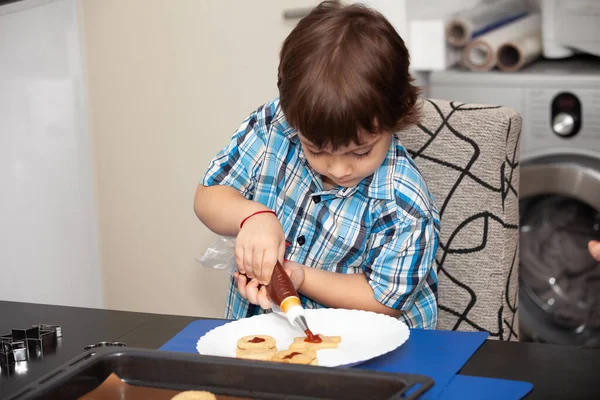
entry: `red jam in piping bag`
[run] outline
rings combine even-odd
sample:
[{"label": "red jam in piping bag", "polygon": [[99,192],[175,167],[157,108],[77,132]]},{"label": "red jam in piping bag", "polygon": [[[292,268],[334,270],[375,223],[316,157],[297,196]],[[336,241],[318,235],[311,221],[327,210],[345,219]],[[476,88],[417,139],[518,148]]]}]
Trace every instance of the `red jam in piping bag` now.
[{"label": "red jam in piping bag", "polygon": [[267,285],[267,292],[272,301],[281,308],[284,313],[287,313],[292,306],[301,306],[301,303],[298,294],[291,281],[280,262],[277,262],[274,268],[269,285]]},{"label": "red jam in piping bag", "polygon": [[[280,262],[277,262],[275,266],[272,274],[270,283],[266,287],[267,292],[271,300],[281,311],[292,325],[298,326],[305,332],[309,339],[315,340],[315,337],[310,330],[307,325],[302,305],[299,296],[290,279]],[[320,341],[320,337],[316,337]],[[272,308],[277,311],[275,307]]]}]

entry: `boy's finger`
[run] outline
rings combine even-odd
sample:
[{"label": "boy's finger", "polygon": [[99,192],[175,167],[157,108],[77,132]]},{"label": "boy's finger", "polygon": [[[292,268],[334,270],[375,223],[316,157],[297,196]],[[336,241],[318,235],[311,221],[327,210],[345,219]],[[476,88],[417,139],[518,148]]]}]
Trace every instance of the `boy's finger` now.
[{"label": "boy's finger", "polygon": [[[246,292],[247,280],[246,276],[238,273],[237,272],[233,274],[237,282],[237,287],[240,294],[243,298],[247,298]],[[237,276],[234,275],[238,274],[237,275]]]},{"label": "boy's finger", "polygon": [[260,307],[266,310],[271,308],[271,306],[265,286],[262,286],[258,292],[258,300]]},{"label": "boy's finger", "polygon": [[258,304],[258,298],[257,300],[258,290],[258,281],[255,279],[251,279],[246,286],[246,293],[248,301],[253,304]]},{"label": "boy's finger", "polygon": [[284,263],[285,258],[286,242],[284,241],[282,241],[278,249],[278,260],[282,263]]},{"label": "boy's finger", "polygon": [[236,263],[240,272],[241,273],[245,275],[246,271],[244,267],[244,256],[243,258],[244,251],[243,247],[238,247],[240,248],[236,248],[235,255],[236,259]]},{"label": "boy's finger", "polygon": [[252,250],[245,247],[244,252],[244,267],[245,273],[249,280],[253,278],[254,278],[254,272],[252,269],[252,262],[248,263],[248,259],[249,257],[251,262],[252,260]]},{"label": "boy's finger", "polygon": [[253,259],[253,263],[252,267],[253,269],[254,275],[260,282],[262,275],[262,266],[264,255],[264,249],[259,248],[255,248],[254,250]]},{"label": "boy's finger", "polygon": [[277,261],[276,253],[267,251],[264,256],[262,268],[262,278],[261,283],[265,285],[269,283],[271,278],[272,272]]},{"label": "boy's finger", "polygon": [[244,252],[244,268],[246,272],[247,277],[251,279],[254,278],[253,264],[253,250],[245,247]]}]

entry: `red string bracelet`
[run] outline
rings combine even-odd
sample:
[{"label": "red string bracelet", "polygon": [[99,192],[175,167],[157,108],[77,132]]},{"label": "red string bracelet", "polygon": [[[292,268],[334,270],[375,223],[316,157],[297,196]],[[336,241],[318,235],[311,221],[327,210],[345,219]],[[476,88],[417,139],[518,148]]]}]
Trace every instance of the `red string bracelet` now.
[{"label": "red string bracelet", "polygon": [[244,218],[240,224],[240,229],[241,229],[244,223],[250,218],[256,215],[264,213],[270,213],[276,216],[277,216],[275,212],[270,210],[261,210],[263,211],[258,211],[254,213],[251,214],[245,218]]}]

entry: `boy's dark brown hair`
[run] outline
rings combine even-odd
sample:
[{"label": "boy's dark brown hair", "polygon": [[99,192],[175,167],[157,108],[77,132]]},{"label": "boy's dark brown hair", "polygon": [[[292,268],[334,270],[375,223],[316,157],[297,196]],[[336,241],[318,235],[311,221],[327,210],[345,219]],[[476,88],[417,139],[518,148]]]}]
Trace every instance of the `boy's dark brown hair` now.
[{"label": "boy's dark brown hair", "polygon": [[289,123],[311,142],[320,147],[330,146],[335,150],[352,142],[359,143],[359,130],[375,134],[379,132],[396,131],[419,121],[419,111],[417,107],[418,88],[412,85],[413,79],[409,72],[409,53],[403,41],[393,27],[380,13],[359,4],[343,5],[336,1],[324,1],[301,20],[284,42],[281,50],[278,77],[281,107]]}]

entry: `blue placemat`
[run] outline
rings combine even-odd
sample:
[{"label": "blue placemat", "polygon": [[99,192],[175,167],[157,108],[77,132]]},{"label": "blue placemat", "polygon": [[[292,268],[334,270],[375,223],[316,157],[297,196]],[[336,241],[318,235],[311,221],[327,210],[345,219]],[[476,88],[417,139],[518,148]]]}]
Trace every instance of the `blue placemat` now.
[{"label": "blue placemat", "polygon": [[455,375],[443,391],[438,399],[443,400],[452,400],[477,399],[494,400],[521,399],[529,393],[533,389],[533,385],[527,382],[479,377],[460,375]]},{"label": "blue placemat", "polygon": [[463,332],[432,330],[411,329],[409,340],[394,351],[366,362],[355,368],[366,369],[388,372],[419,374],[429,376],[435,381],[435,385],[427,392],[424,398],[437,398],[450,381],[487,338],[489,333],[479,332]]},{"label": "blue placemat", "polygon": [[202,336],[209,331],[228,322],[227,320],[213,320],[208,319],[204,320],[200,320],[194,321],[189,324],[181,331],[159,348],[159,350],[188,353],[197,353],[196,345],[201,336]]},{"label": "blue placemat", "polygon": [[[429,399],[437,398],[449,382],[472,355],[488,337],[488,333],[476,332],[464,332],[442,331],[412,329],[409,340],[398,349],[387,354],[357,366],[356,368],[390,372],[420,374],[430,376],[436,383],[426,394],[424,398]],[[196,353],[196,344],[199,338],[211,329],[224,324],[229,321],[221,320],[198,320],[191,323],[161,347],[160,350],[177,352]]]}]

